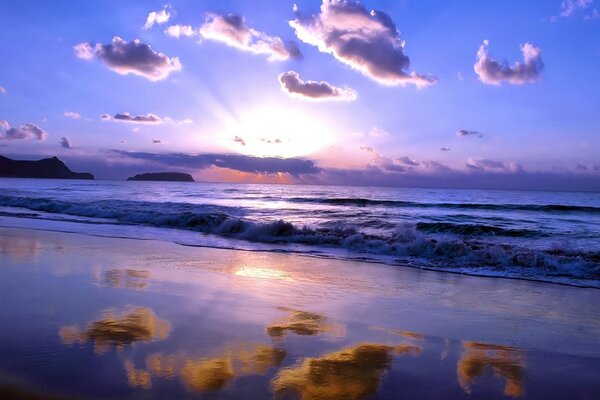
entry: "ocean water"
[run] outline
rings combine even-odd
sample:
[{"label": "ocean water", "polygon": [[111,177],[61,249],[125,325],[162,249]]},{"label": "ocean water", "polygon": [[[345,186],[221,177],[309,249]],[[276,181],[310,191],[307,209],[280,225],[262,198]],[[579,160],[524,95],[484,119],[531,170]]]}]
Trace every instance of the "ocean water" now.
[{"label": "ocean water", "polygon": [[20,226],[86,233],[95,235],[165,240],[187,245],[264,251],[301,253],[312,256],[382,262],[398,268],[406,266],[471,274],[542,280],[568,284],[600,287],[600,193],[551,192],[322,186],[153,182],[0,179],[0,226]]}]

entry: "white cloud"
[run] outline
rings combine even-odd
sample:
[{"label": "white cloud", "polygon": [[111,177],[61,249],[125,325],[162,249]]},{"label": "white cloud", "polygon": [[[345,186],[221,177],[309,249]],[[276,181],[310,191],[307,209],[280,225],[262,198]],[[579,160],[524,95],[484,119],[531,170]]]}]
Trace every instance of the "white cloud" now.
[{"label": "white cloud", "polygon": [[410,63],[409,58],[404,52],[405,42],[400,39],[398,30],[390,16],[380,11],[369,11],[357,2],[349,0],[323,0],[319,14],[307,17],[301,14],[295,5],[296,20],[289,21],[298,38],[305,43],[315,46],[322,52],[331,54],[341,62],[361,72],[372,79],[384,85],[400,85],[413,84],[419,87],[427,86],[437,82],[437,78],[431,75],[424,75],[409,71]]},{"label": "white cloud", "polygon": [[77,120],[81,119],[81,115],[79,113],[71,111],[65,111],[63,115],[68,118],[72,119]]},{"label": "white cloud", "polygon": [[534,83],[540,80],[544,64],[541,57],[541,50],[530,43],[521,44],[521,51],[523,55],[523,62],[515,62],[512,66],[505,62],[500,62],[493,59],[489,56],[488,52],[489,40],[484,40],[477,53],[477,60],[474,66],[474,70],[479,77],[480,81],[486,84],[499,85],[503,82],[514,84]]},{"label": "white cloud", "polygon": [[158,11],[153,11],[148,14],[145,25],[142,27],[145,29],[149,29],[155,24],[161,25],[167,23],[174,13],[170,4],[166,4],[164,8]]},{"label": "white cloud", "polygon": [[182,36],[189,37],[193,37],[199,35],[199,32],[190,25],[171,25],[165,29],[165,34],[172,37],[176,38],[180,38]]},{"label": "white cloud", "polygon": [[42,129],[36,125],[32,123],[27,123],[18,127],[11,127],[9,123],[5,120],[0,120],[0,140],[40,140],[42,141],[46,139],[47,133]]}]

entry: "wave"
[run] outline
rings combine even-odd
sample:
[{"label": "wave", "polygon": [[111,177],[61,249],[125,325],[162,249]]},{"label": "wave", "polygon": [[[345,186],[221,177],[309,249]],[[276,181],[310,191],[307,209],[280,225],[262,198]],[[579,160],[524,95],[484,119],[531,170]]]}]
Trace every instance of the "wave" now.
[{"label": "wave", "polygon": [[512,237],[546,237],[548,234],[533,230],[521,229],[513,229],[481,224],[459,224],[444,222],[434,222],[430,223],[426,222],[418,222],[416,225],[416,229],[423,232],[436,233],[449,233],[461,235],[483,236],[488,235]]},{"label": "wave", "polygon": [[[136,201],[110,200],[86,202],[75,202],[45,198],[30,198],[0,195],[0,205],[42,212],[82,217],[103,218],[122,224],[137,224],[165,228],[184,229],[218,236],[268,244],[285,244],[306,245],[310,248],[342,250],[352,255],[366,255],[391,257],[399,263],[411,263],[437,268],[485,268],[497,271],[517,269],[522,274],[568,277],[596,280],[600,279],[600,252],[572,249],[569,245],[558,244],[544,250],[506,244],[491,243],[468,237],[476,232],[487,232],[520,235],[527,231],[497,230],[502,228],[439,223],[401,224],[390,234],[368,234],[341,223],[326,227],[298,226],[282,220],[258,221],[247,219],[239,209],[210,205],[196,205],[181,203],[159,203]],[[423,233],[439,231],[457,231],[466,236],[443,238],[429,237]],[[31,214],[21,213],[21,217],[35,217]]]},{"label": "wave", "polygon": [[502,204],[480,203],[424,203],[408,201],[390,200],[378,200],[362,198],[323,198],[301,197],[293,197],[286,200],[290,202],[303,203],[313,203],[331,205],[344,205],[360,207],[373,206],[398,207],[429,208],[464,209],[501,210],[552,212],[577,212],[600,213],[600,207],[571,205],[551,204],[540,205],[532,204]]}]

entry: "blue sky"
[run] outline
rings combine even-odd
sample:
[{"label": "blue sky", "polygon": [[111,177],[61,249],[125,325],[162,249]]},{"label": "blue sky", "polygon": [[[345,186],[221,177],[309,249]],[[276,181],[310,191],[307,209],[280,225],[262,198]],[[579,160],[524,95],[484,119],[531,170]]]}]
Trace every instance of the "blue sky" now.
[{"label": "blue sky", "polygon": [[[600,79],[600,0],[496,1],[325,1],[296,1],[298,14],[294,12],[294,1],[171,1],[119,2],[24,1],[0,2],[0,51],[5,55],[0,70],[0,128],[4,130],[0,154],[32,158],[55,154],[77,166],[92,168],[98,177],[121,178],[134,170],[157,169],[161,164],[147,165],[148,157],[135,158],[127,153],[188,154],[241,154],[248,157],[292,157],[310,160],[323,172],[317,176],[304,176],[292,170],[258,175],[217,164],[201,169],[164,162],[162,167],[189,170],[199,179],[336,183],[352,184],[376,173],[378,183],[436,182],[450,173],[463,183],[513,175],[518,181],[542,175],[573,175],[585,180],[584,188],[600,184]],[[132,41],[139,38],[140,46],[151,46],[148,63],[167,59],[171,67],[158,66],[159,77],[133,71],[140,65],[114,67],[99,47],[115,45],[114,36],[120,37],[125,51],[133,50]],[[190,37],[173,37],[164,31],[173,25],[190,26]],[[144,27],[151,11],[170,14],[168,20]],[[489,41],[480,72],[476,73],[477,52],[485,39]],[[278,76],[289,71],[295,89],[284,88]],[[524,62],[521,46],[529,42],[531,63]],[[350,49],[352,35],[359,35],[364,47]],[[44,135],[32,134],[26,123],[43,130]],[[292,41],[302,54],[301,60],[294,56]],[[85,56],[74,47],[84,44],[87,52]],[[401,66],[404,55],[410,58],[410,66]],[[143,119],[149,115],[157,117],[153,124]],[[387,20],[393,21],[396,30],[388,30]],[[266,53],[257,41],[268,43]],[[384,65],[393,55],[394,66]],[[131,119],[115,118],[128,112]],[[270,52],[280,42],[279,52]]]}]

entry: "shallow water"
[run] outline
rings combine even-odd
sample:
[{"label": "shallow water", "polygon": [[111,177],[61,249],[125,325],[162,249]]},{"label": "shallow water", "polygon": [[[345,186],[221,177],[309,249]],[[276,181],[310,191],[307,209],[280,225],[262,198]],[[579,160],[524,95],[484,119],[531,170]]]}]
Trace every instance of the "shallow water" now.
[{"label": "shallow water", "polygon": [[132,398],[359,399],[520,398],[543,399],[591,399],[600,397],[600,314],[597,290],[521,281],[463,276],[330,259],[318,259],[285,254],[191,248],[163,242],[90,237],[85,235],[0,228],[0,394],[25,391],[70,398]]},{"label": "shallow water", "polygon": [[0,217],[31,219],[47,222],[46,229],[51,229],[53,221],[68,221],[81,226],[69,230],[119,236],[119,226],[128,226],[129,238],[149,234],[148,227],[152,227],[152,238],[187,244],[254,250],[298,252],[336,258],[358,259],[483,275],[508,276],[600,287],[600,193],[535,192],[487,190],[430,189],[218,184],[199,183],[37,180],[0,178]]}]

